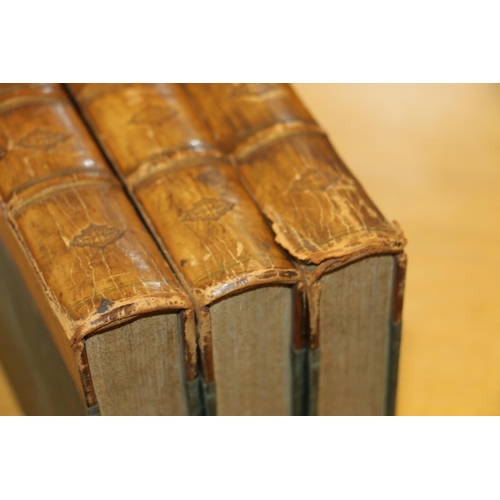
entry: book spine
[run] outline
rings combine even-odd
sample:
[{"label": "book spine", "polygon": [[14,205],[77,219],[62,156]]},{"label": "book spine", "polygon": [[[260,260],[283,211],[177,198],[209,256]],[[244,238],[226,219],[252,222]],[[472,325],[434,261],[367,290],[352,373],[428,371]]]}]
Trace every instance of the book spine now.
[{"label": "book spine", "polygon": [[[320,347],[319,315],[321,291],[320,279],[325,273],[370,255],[395,254],[401,263],[406,241],[398,225],[387,221],[343,162],[320,127],[288,84],[184,84],[185,88],[200,116],[209,127],[221,148],[229,155],[244,184],[275,232],[275,240],[300,263],[303,271],[307,301],[307,344],[309,348],[306,361],[308,414],[316,414]],[[400,321],[391,320],[391,346],[387,405],[389,413],[394,411],[400,331]],[[394,297],[402,297],[398,287]]]},{"label": "book spine", "polygon": [[[134,200],[168,260],[196,306],[203,375],[208,394],[214,380],[211,334],[210,305],[222,298],[250,288],[272,284],[295,286],[300,300],[299,272],[275,243],[271,232],[225,156],[219,149],[205,124],[201,121],[181,86],[170,84],[130,84],[126,85],[70,84],[69,89],[106,154]],[[302,309],[297,309],[297,325],[293,334],[293,345],[302,348],[303,338]]]},{"label": "book spine", "polygon": [[280,84],[185,84],[186,89],[204,120],[208,124],[221,147],[232,156],[242,179],[271,225],[278,243],[297,259],[306,264],[322,265],[315,276],[326,271],[326,266],[337,266],[357,258],[373,254],[402,252],[405,241],[399,228],[386,220],[332,147],[326,135],[288,85]]},{"label": "book spine", "polygon": [[45,293],[46,305],[56,316],[67,343],[72,347],[74,359],[66,360],[69,366],[77,364],[88,407],[95,407],[96,399],[84,350],[84,338],[89,334],[142,314],[164,311],[185,311],[186,324],[184,335],[187,378],[196,378],[196,351],[193,319],[190,303],[126,196],[119,182],[112,173],[62,87],[56,84],[20,85],[0,85],[0,198],[3,212]]}]

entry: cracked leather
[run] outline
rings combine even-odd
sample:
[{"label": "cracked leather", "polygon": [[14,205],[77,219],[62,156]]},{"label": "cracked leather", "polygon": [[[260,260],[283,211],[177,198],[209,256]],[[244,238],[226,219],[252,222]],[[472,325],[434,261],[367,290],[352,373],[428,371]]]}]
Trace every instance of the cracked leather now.
[{"label": "cracked leather", "polygon": [[242,184],[227,158],[220,150],[210,131],[192,106],[182,86],[174,84],[70,84],[68,87],[118,174],[123,180],[143,217],[196,307],[198,322],[198,339],[202,355],[203,371],[205,384],[213,381],[213,365],[211,349],[210,305],[220,299],[250,288],[268,284],[295,285],[299,280],[299,272],[279,246],[275,244],[273,234]]},{"label": "cracked leather", "polygon": [[8,224],[4,225],[4,237],[17,241],[16,245],[44,293],[44,302],[55,316],[61,328],[59,333],[54,333],[60,346],[62,331],[73,350],[73,360],[65,359],[73,373],[75,361],[81,378],[88,406],[96,404],[86,360],[83,339],[89,334],[146,313],[185,310],[185,342],[188,379],[196,377],[196,352],[193,315],[191,303],[128,199],[119,181],[113,174],[63,88],[57,84],[0,84],[0,193],[3,215]]}]

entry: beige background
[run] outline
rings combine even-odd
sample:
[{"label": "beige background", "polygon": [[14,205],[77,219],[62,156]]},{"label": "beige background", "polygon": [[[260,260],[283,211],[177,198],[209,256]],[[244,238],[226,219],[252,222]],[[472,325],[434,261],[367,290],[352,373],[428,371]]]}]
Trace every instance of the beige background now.
[{"label": "beige background", "polygon": [[[473,415],[500,414],[500,85],[319,85],[301,84],[294,87],[329,135],[335,147],[387,217],[400,223],[409,241],[407,249],[409,262],[405,302],[397,413],[401,415]],[[15,415],[21,412],[0,369],[0,415]]]}]

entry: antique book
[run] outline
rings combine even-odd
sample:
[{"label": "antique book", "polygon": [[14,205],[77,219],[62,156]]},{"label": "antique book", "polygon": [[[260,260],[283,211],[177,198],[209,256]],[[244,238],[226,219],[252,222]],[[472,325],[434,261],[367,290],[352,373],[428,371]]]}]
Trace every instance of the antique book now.
[{"label": "antique book", "polygon": [[220,147],[230,156],[239,175],[272,228],[276,242],[299,262],[305,280],[308,322],[307,343],[308,413],[323,415],[381,415],[394,413],[406,258],[404,252],[405,238],[397,225],[386,220],[339,157],[325,134],[289,86],[282,84],[186,84],[185,87],[200,115],[212,131]]},{"label": "antique book", "polygon": [[59,84],[2,84],[0,88],[0,277],[0,356],[27,414],[177,415],[200,414],[194,312],[190,302],[128,198],[119,181],[108,166],[64,89]]},{"label": "antique book", "polygon": [[195,306],[205,402],[208,415],[286,415],[302,413],[303,320],[302,309],[303,297],[299,273],[280,247],[275,244],[272,233],[224,155],[220,152],[207,128],[196,114],[180,84],[68,84],[69,88],[90,127],[130,194]]}]

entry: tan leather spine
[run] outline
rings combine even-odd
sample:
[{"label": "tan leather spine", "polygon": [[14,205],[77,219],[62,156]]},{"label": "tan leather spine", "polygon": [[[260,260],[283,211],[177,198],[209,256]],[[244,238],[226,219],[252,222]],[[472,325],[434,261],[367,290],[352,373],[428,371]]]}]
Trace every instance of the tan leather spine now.
[{"label": "tan leather spine", "polygon": [[69,84],[69,89],[140,210],[172,266],[197,307],[199,340],[202,356],[204,378],[207,383],[213,381],[210,310],[209,306],[221,298],[254,287],[269,284],[293,285],[299,281],[299,273],[281,249],[275,245],[273,235],[228,161],[220,151],[205,124],[201,121],[181,86],[172,84],[127,84],[117,85],[85,84]]},{"label": "tan leather spine", "polygon": [[193,317],[189,314],[190,302],[127,198],[119,182],[112,173],[62,87],[57,84],[23,85],[0,85],[0,197],[4,213],[31,265],[31,271],[44,291],[46,304],[61,326],[53,332],[60,346],[62,330],[73,351],[74,359],[68,359],[67,350],[62,349],[64,357],[73,372],[75,363],[82,379],[88,406],[96,404],[85,356],[83,340],[89,334],[144,314],[165,311],[187,311],[188,324],[185,329],[186,362],[188,378],[196,377],[196,353]]},{"label": "tan leather spine", "polygon": [[308,302],[308,344],[313,349],[319,347],[319,304],[321,293],[321,276],[351,262],[373,255],[402,254],[406,241],[397,223],[387,221],[337,154],[325,134],[290,87],[285,84],[185,84],[184,86],[199,114],[211,129],[218,142],[231,157],[242,180],[272,227],[277,242],[301,263]]},{"label": "tan leather spine", "polygon": [[185,87],[219,142],[234,158],[243,179],[272,226],[277,242],[300,261],[322,266],[315,270],[314,280],[335,266],[363,256],[384,253],[400,253],[406,242],[398,226],[387,221],[369,198],[361,186],[336,153],[326,136],[289,86],[284,84],[187,84]]}]

